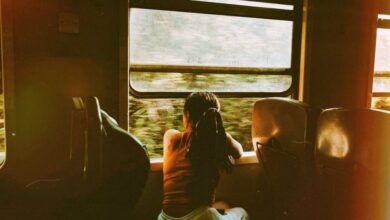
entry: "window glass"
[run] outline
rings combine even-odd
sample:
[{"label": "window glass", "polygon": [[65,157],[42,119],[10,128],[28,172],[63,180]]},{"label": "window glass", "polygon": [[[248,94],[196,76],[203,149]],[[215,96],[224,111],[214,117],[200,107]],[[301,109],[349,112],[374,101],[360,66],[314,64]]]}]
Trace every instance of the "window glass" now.
[{"label": "window glass", "polygon": [[[129,78],[131,89],[141,93],[154,92],[191,92],[195,91],[230,92],[282,93],[288,90],[292,84],[291,56],[292,50],[293,21],[207,14],[145,9],[131,8],[129,22],[129,61],[130,65]],[[136,98],[129,94],[129,130],[146,145],[151,158],[161,157],[164,131],[171,128],[183,131],[182,119],[184,99],[142,98]],[[251,128],[252,106],[256,99],[252,98],[220,98],[225,128],[232,136],[240,142],[246,151],[253,150],[251,140]],[[205,0],[203,1],[287,10],[293,10],[293,6],[235,0]]]},{"label": "window glass", "polygon": [[224,92],[284,92],[290,88],[292,81],[292,77],[288,75],[267,75],[245,74],[213,74],[175,73],[162,73],[140,72],[131,72],[130,77],[130,81],[132,88],[139,92],[168,92],[191,91],[201,91]]},{"label": "window glass", "polygon": [[2,92],[0,95],[0,166],[3,161],[4,161],[5,157],[5,125],[4,108],[4,96]]},{"label": "window glass", "polygon": [[376,47],[375,60],[375,72],[383,72],[385,71],[390,72],[390,58],[389,54],[390,48],[390,29],[378,28],[377,31]]},{"label": "window glass", "polygon": [[[163,141],[163,136],[165,131],[172,128],[183,131],[182,119],[184,99],[137,99],[131,96],[130,95],[129,104],[130,107],[129,112],[129,130],[145,144],[151,158],[162,157]],[[253,104],[257,100],[253,98],[219,98],[221,105],[221,113],[223,118],[225,130],[241,143],[245,151],[253,151],[251,139],[251,121]]]},{"label": "window glass", "polygon": [[133,8],[130,12],[130,64],[188,65],[238,67],[279,68],[287,68],[291,67],[292,32],[293,22],[289,21],[231,16],[202,14]]},{"label": "window glass", "polygon": [[[390,29],[378,28],[377,31],[376,47],[375,58],[374,75],[373,86],[373,93],[386,93],[390,93],[390,58],[389,54],[390,48]],[[372,100],[372,107],[377,108],[390,110],[390,97],[373,97]],[[389,19],[389,15],[378,15],[379,19]]]},{"label": "window glass", "polygon": [[373,108],[383,109],[385,110],[389,110],[390,112],[390,97],[374,97],[372,98],[372,102],[371,104]]},{"label": "window glass", "polygon": [[390,74],[376,74],[374,77],[373,91],[376,92],[390,92]]}]

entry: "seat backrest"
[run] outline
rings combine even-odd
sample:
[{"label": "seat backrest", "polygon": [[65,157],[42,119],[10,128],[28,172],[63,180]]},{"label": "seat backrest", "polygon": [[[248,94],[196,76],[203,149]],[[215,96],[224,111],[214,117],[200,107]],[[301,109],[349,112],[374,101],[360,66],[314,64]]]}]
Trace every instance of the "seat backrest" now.
[{"label": "seat backrest", "polygon": [[298,101],[282,98],[265,98],[256,102],[253,109],[252,132],[252,141],[258,157],[260,166],[264,172],[266,180],[266,186],[269,192],[268,197],[273,209],[273,217],[276,219],[302,219],[306,218],[307,212],[302,209],[304,201],[308,201],[307,190],[310,186],[311,181],[314,174],[314,143],[316,123],[317,118],[320,112],[319,108],[313,108],[308,105]]},{"label": "seat backrest", "polygon": [[340,108],[326,110],[321,114],[318,123],[318,131],[316,151],[315,155],[318,174],[318,186],[320,194],[318,201],[318,219],[389,219],[390,216],[388,212],[390,191],[389,185],[390,171],[390,112],[368,109],[347,109]]},{"label": "seat backrest", "polygon": [[[17,219],[36,219],[40,218],[49,219],[56,219],[67,218],[67,202],[76,200],[81,194],[83,187],[79,186],[84,182],[85,176],[86,158],[88,155],[85,151],[86,147],[87,133],[87,125],[86,106],[84,101],[79,97],[72,98],[73,104],[71,110],[71,119],[69,137],[70,135],[69,154],[69,159],[60,170],[48,177],[40,177],[32,181],[14,192],[8,210],[19,210],[17,214],[11,211],[9,215]],[[24,210],[24,212],[19,211]]]},{"label": "seat backrest", "polygon": [[71,122],[69,154],[69,161],[63,170],[53,177],[41,178],[32,182],[19,191],[15,192],[6,210],[25,210],[27,214],[23,212],[16,215],[13,211],[8,215],[20,219],[41,217],[45,219],[130,219],[132,210],[142,193],[149,171],[149,159],[145,149],[141,142],[125,130],[120,128],[114,119],[100,109],[97,97],[89,97],[85,98],[73,97],[73,104]]},{"label": "seat backrest", "polygon": [[91,181],[98,181],[100,177],[102,169],[103,149],[103,127],[101,113],[100,105],[98,99],[95,97],[87,97],[83,100],[85,100],[86,111],[85,114],[87,123],[86,126],[86,138],[87,136],[85,147],[86,147],[85,152],[87,153],[85,159],[85,164],[84,171],[87,178]]},{"label": "seat backrest", "polygon": [[86,155],[85,152],[85,142],[87,138],[87,121],[85,113],[86,111],[86,107],[82,98],[80,97],[73,97],[72,99],[73,103],[73,107],[71,111],[72,112],[71,117],[70,135],[69,152],[69,168],[68,172],[70,177],[77,179],[83,178],[84,174],[84,168],[87,164],[84,164]]},{"label": "seat backrest", "polygon": [[110,117],[107,113],[100,109],[99,103],[97,97],[88,97],[83,99],[77,98],[73,98],[75,108],[73,118],[77,121],[73,123],[71,155],[71,166],[73,170],[71,173],[76,175],[70,175],[70,185],[80,184],[75,188],[80,191],[70,200],[74,201],[71,210],[81,214],[80,216],[90,219],[100,218],[101,219],[112,218],[116,219],[129,218],[132,210],[143,190],[149,171],[149,159],[145,149],[140,141],[118,125],[114,119]]},{"label": "seat backrest", "polygon": [[101,111],[98,99],[95,97],[80,98],[82,97],[72,97],[73,103],[71,129],[69,158],[70,158],[71,169],[73,177],[78,178],[82,176],[85,180],[91,179],[92,182],[98,177],[101,169],[102,151],[103,125],[102,124]]},{"label": "seat backrest", "polygon": [[[145,146],[134,136],[121,128],[115,120],[102,110],[103,125],[106,134],[103,140],[103,161],[102,161],[104,184],[102,190],[105,200],[114,201],[125,205],[122,210],[122,215],[118,209],[117,217],[122,218],[125,214],[133,209],[142,193],[146,183],[150,168],[150,161]],[[112,214],[107,217],[112,217]]]}]

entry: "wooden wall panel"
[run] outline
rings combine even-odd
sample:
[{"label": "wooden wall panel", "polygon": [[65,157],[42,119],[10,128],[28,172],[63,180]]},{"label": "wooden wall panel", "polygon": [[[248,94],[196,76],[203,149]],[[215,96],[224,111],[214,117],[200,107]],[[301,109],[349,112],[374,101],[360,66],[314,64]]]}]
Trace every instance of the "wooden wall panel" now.
[{"label": "wooden wall panel", "polygon": [[309,37],[308,41],[310,48],[308,49],[310,52],[306,54],[305,74],[310,74],[310,80],[304,83],[309,84],[309,93],[304,101],[314,105],[325,108],[345,106],[346,107],[366,107],[368,102],[372,80],[373,66],[374,61],[373,59],[375,40],[377,6],[376,1],[366,0],[329,0],[325,1],[319,0],[313,0],[309,2]]}]

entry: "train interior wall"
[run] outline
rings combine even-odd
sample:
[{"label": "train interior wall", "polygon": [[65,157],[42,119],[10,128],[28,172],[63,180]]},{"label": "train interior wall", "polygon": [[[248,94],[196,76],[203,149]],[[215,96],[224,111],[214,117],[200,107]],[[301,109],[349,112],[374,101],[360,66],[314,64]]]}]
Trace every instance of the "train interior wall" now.
[{"label": "train interior wall", "polygon": [[[119,40],[121,20],[119,13],[120,1],[102,0],[28,0],[24,1],[2,0],[4,41],[11,40],[12,46],[3,50],[4,59],[5,79],[11,79],[13,86],[5,85],[7,97],[12,97],[13,101],[6,103],[7,137],[7,161],[1,172],[14,180],[15,184],[22,185],[38,177],[53,177],[62,168],[69,142],[68,132],[70,120],[69,112],[70,96],[97,96],[101,103],[102,108],[117,119],[121,111],[119,94],[120,64],[119,60],[120,46]],[[376,4],[372,1],[351,0],[308,0],[307,38],[305,42],[304,71],[305,86],[303,100],[308,103],[324,108],[335,107],[367,107],[373,67],[373,42],[375,35]],[[218,197],[238,206],[242,206],[255,216],[262,216],[257,210],[264,205],[261,196],[261,184],[260,169],[256,163],[237,166],[233,175],[222,177],[218,190]],[[136,214],[153,219],[161,209],[162,189],[162,171],[152,171],[143,195],[136,209]],[[79,29],[76,33],[63,33],[59,31],[59,16],[64,13],[69,13],[78,17]]]},{"label": "train interior wall", "polygon": [[[59,0],[49,1],[44,0],[34,1],[5,1],[3,3],[4,28],[10,29],[13,33],[4,36],[3,41],[12,40],[12,48],[4,48],[4,57],[5,81],[8,74],[12,74],[13,86],[9,92],[5,85],[6,100],[9,95],[14,99],[11,106],[7,102],[7,160],[4,169],[9,171],[18,184],[22,184],[34,178],[55,175],[65,160],[66,150],[69,144],[70,115],[69,110],[72,96],[98,96],[103,109],[116,118],[118,114],[118,55],[118,31],[117,4],[110,1],[63,1]],[[59,32],[59,16],[64,13],[78,16],[79,33],[67,33]],[[11,68],[7,65],[13,65],[13,72],[6,72]]]}]

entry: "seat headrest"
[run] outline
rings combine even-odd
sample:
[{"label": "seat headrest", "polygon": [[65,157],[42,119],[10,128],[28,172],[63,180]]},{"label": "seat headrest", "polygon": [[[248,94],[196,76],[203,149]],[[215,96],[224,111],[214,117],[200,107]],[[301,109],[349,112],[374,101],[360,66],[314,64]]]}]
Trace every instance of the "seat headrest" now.
[{"label": "seat headrest", "polygon": [[370,109],[351,109],[337,108],[335,109],[329,109],[325,111],[320,115],[318,123],[318,134],[316,152],[316,156],[319,164],[324,164],[336,169],[344,169],[350,166],[360,166],[365,169],[373,171],[389,166],[390,162],[390,112]]},{"label": "seat headrest", "polygon": [[256,142],[267,143],[271,138],[275,138],[280,142],[286,141],[291,142],[301,143],[308,141],[310,129],[309,121],[314,113],[318,114],[321,109],[315,109],[304,103],[298,101],[285,98],[265,98],[257,101],[254,106],[252,121],[252,140],[254,145]]}]

